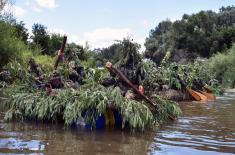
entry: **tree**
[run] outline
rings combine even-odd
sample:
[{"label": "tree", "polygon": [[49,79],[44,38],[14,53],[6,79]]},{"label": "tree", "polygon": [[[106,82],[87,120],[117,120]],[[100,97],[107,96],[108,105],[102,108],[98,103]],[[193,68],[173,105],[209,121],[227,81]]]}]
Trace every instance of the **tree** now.
[{"label": "tree", "polygon": [[103,64],[103,65],[108,61],[112,62],[114,64],[118,62],[118,61],[122,59],[122,56],[126,55],[129,49],[126,47],[131,48],[131,51],[135,51],[137,54],[140,47],[140,45],[136,43],[133,43],[131,39],[126,39],[124,38],[123,40],[115,42],[115,43],[106,48],[100,49],[96,49],[94,50],[95,54],[95,56],[94,56],[96,61],[100,63],[98,64]]},{"label": "tree", "polygon": [[88,48],[84,48],[83,46],[78,45],[74,43],[71,43],[70,45],[69,43],[65,51],[66,57],[69,60],[79,59],[83,61],[86,60],[88,60],[89,54],[89,50]]},{"label": "tree", "polygon": [[25,23],[22,21],[18,22],[14,22],[13,26],[15,27],[16,31],[16,36],[22,40],[26,45],[27,43],[27,42],[29,35],[28,30],[29,29],[25,28]]},{"label": "tree", "polygon": [[55,52],[61,48],[61,45],[63,41],[63,36],[59,34],[53,33],[50,35],[49,44],[49,49],[47,54],[51,55],[55,53]]},{"label": "tree", "polygon": [[34,24],[32,28],[33,37],[32,35],[33,44],[39,45],[42,49],[42,54],[50,54],[49,47],[50,36],[49,35],[47,31],[47,28],[43,25],[36,23],[38,24]]},{"label": "tree", "polygon": [[95,57],[97,58],[94,58],[98,61],[102,62],[102,64],[103,64],[108,61],[113,62],[111,63],[115,63],[120,59],[123,47],[122,47],[121,43],[115,43],[110,46],[106,48],[100,49],[95,49],[96,56]]},{"label": "tree", "polygon": [[146,49],[145,53],[145,57],[151,59],[159,65],[164,57],[166,52],[169,50],[171,50],[174,43],[172,39],[173,38],[172,33],[172,22],[168,20],[167,20],[159,23],[157,27],[155,27],[155,29],[150,31],[150,35],[149,36],[146,40],[145,45]]},{"label": "tree", "polygon": [[190,15],[184,14],[181,20],[178,20],[172,23],[172,22],[167,20],[159,23],[158,26],[151,30],[148,38],[146,39],[145,44],[146,49],[145,53],[145,57],[152,59],[159,66],[167,51],[171,53],[170,61],[177,61],[180,59],[175,57],[182,57],[182,59],[193,60],[198,56],[206,58],[210,57],[214,54],[218,52],[222,52],[231,47],[235,40],[235,36],[234,33],[235,29],[234,25],[235,21],[235,7],[231,7],[222,7],[218,13],[211,11],[200,11],[199,13]]},{"label": "tree", "polygon": [[11,60],[18,59],[20,59],[21,54],[20,53],[25,50],[27,50],[27,48],[25,45],[21,40],[22,39],[17,38],[16,33],[16,32],[13,26],[8,23],[5,22],[0,20],[0,69],[5,65]]}]

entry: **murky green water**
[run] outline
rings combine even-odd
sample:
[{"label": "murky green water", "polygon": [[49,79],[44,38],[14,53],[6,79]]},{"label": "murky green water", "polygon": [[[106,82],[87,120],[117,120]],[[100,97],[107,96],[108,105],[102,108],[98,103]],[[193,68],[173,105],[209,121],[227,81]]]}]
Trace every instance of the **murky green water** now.
[{"label": "murky green water", "polygon": [[195,155],[202,154],[208,155],[225,154],[235,154],[235,92],[228,92],[225,97],[221,97],[214,103],[201,104],[197,103],[180,103],[184,114],[180,119],[175,122],[170,122],[164,125],[160,130],[154,131],[148,131],[144,133],[134,133],[118,131],[100,131],[92,132],[79,129],[65,129],[60,125],[25,123],[0,123],[0,153],[4,154],[83,154],[154,154],[187,155],[191,154]]}]

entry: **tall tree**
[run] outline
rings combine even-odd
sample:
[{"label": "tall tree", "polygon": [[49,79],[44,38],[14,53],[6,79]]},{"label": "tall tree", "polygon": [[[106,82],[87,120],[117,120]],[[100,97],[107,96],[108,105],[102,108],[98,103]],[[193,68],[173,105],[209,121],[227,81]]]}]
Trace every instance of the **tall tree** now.
[{"label": "tall tree", "polygon": [[49,47],[50,36],[49,35],[47,31],[47,27],[46,27],[43,25],[37,23],[32,26],[32,30],[33,36],[32,35],[33,44],[40,45],[40,46],[42,49],[42,54],[50,54]]},{"label": "tall tree", "polygon": [[48,51],[49,53],[47,54],[51,55],[55,53],[55,52],[61,48],[61,45],[63,41],[63,36],[59,34],[53,33],[50,35],[49,44],[49,51]]},{"label": "tall tree", "polygon": [[25,23],[22,21],[18,22],[16,22],[12,25],[15,27],[16,31],[16,36],[22,40],[26,45],[27,43],[27,42],[29,35],[28,30],[25,26]]}]

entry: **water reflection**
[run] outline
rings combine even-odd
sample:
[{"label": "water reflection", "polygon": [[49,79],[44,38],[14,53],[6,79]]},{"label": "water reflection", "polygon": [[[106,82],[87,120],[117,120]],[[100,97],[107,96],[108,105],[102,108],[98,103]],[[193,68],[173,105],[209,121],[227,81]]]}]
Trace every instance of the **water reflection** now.
[{"label": "water reflection", "polygon": [[158,131],[147,131],[143,133],[133,133],[122,131],[99,131],[93,132],[80,129],[66,129],[61,125],[40,124],[19,122],[11,123],[0,123],[0,153],[6,154],[10,153],[17,154],[171,154],[175,155],[188,154],[204,154],[208,155],[221,154],[235,154],[235,92],[226,93],[227,96],[219,98],[215,103],[200,104],[198,103],[181,103],[180,105],[184,113],[184,114],[177,122],[170,122],[164,125]]}]

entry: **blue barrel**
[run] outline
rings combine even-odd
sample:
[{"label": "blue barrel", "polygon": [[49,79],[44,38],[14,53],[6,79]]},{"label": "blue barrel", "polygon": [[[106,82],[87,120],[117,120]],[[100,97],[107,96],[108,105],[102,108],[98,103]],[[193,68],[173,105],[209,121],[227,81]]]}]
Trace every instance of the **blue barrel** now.
[{"label": "blue barrel", "polygon": [[[120,113],[117,111],[119,110],[108,108],[105,113],[106,114],[103,114],[97,118],[96,123],[96,129],[115,128],[121,128],[122,124],[122,117]],[[89,129],[93,128],[91,123],[87,123],[89,124],[86,124],[86,128]]]}]

